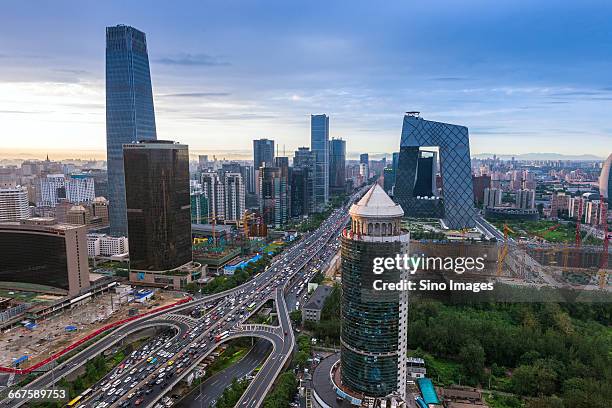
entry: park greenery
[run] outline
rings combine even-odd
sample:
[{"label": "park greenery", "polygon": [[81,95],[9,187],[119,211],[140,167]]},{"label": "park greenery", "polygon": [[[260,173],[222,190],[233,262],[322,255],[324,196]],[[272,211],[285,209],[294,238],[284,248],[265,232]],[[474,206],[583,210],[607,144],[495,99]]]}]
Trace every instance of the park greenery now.
[{"label": "park greenery", "polygon": [[[439,385],[459,384],[482,387],[503,394],[490,397],[492,408],[512,408],[516,407],[535,408],[608,408],[612,397],[612,306],[608,303],[516,303],[488,302],[468,304],[446,304],[436,300],[420,298],[411,301],[409,312],[409,344],[411,355],[423,357],[430,377]],[[339,343],[341,321],[340,308],[340,287],[336,286],[324,304],[320,323],[306,323],[304,328],[321,342],[331,345]]]},{"label": "park greenery", "polygon": [[228,388],[225,388],[222,394],[217,401],[215,405],[216,408],[233,408],[239,400],[249,385],[249,381],[245,379],[238,381],[235,377],[231,384]]},{"label": "park greenery", "polygon": [[[512,230],[508,233],[512,238],[527,237],[541,239],[551,243],[560,243],[570,244],[575,242],[576,232],[576,223],[573,221],[558,223],[560,222],[543,220],[535,221],[503,220],[491,222],[502,232],[505,224]],[[600,245],[602,241],[592,236],[587,236],[588,232],[584,229],[581,234],[585,244],[596,245]]]},{"label": "park greenery", "polygon": [[293,398],[297,391],[298,382],[294,372],[287,371],[280,375],[272,391],[265,399],[263,405],[264,408],[289,408]]}]

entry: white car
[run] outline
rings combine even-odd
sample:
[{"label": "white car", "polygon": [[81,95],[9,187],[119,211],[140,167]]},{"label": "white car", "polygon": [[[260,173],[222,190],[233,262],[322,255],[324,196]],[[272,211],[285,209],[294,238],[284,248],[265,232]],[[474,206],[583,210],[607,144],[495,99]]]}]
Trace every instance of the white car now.
[{"label": "white car", "polygon": [[115,388],[112,388],[108,391],[107,396],[110,396],[114,394],[116,390]]}]

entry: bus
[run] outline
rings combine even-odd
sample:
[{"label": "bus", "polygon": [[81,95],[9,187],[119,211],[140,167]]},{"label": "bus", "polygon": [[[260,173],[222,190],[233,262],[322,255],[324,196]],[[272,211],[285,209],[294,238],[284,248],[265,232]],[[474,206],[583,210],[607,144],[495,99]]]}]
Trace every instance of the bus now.
[{"label": "bus", "polygon": [[249,311],[253,311],[256,305],[256,303],[254,302],[252,303],[247,306],[247,310]]},{"label": "bus", "polygon": [[225,331],[219,334],[220,335],[215,336],[215,341],[218,342],[222,341],[223,340],[229,336],[229,332],[227,331]]},{"label": "bus", "polygon": [[80,395],[76,397],[67,404],[68,407],[74,407],[81,401],[82,397],[81,395]]}]

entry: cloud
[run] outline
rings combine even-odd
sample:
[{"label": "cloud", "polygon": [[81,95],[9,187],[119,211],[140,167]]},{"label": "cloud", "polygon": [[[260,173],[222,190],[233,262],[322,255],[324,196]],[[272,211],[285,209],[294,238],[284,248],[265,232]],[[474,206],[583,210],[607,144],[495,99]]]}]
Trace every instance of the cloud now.
[{"label": "cloud", "polygon": [[226,66],[231,65],[229,62],[221,60],[219,57],[205,54],[187,54],[189,53],[174,57],[164,57],[156,60],[156,62],[163,64],[169,65],[182,66]]},{"label": "cloud", "polygon": [[164,97],[189,98],[198,98],[217,97],[221,97],[230,96],[231,94],[227,92],[189,92],[187,93],[180,93],[162,94],[157,96]]},{"label": "cloud", "polygon": [[46,113],[50,113],[53,111],[35,111],[15,110],[0,110],[0,114],[37,114]]}]

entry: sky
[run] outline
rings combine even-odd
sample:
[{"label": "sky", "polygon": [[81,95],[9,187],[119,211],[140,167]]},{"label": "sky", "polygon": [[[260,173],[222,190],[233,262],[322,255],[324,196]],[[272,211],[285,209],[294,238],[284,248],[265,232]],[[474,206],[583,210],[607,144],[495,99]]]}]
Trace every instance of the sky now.
[{"label": "sky", "polygon": [[450,0],[442,1],[234,1],[26,1],[4,0],[0,17],[0,157],[51,156],[98,158],[105,157],[105,26],[129,24],[147,33],[158,137],[188,143],[191,154],[206,153],[228,158],[251,157],[252,139],[270,138],[289,155],[299,146],[309,146],[311,113],[327,113],[330,117],[330,136],[345,138],[349,155],[387,153],[398,150],[403,113],[418,110],[424,118],[468,126],[472,153],[522,154],[547,152],[607,156],[612,149],[612,2]]}]

